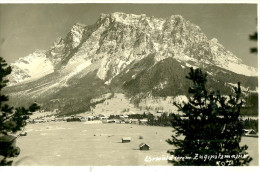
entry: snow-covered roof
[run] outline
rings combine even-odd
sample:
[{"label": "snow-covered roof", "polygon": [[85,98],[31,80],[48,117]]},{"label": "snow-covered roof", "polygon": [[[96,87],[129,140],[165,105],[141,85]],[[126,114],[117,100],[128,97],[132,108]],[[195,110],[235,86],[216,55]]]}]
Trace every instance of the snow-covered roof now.
[{"label": "snow-covered roof", "polygon": [[149,145],[145,143],[142,143],[138,146],[141,147],[142,147],[146,145],[149,147],[151,147]]}]

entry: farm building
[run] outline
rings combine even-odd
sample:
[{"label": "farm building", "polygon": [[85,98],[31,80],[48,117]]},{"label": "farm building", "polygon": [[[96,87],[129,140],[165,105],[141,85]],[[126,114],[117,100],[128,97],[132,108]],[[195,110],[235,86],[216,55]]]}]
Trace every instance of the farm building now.
[{"label": "farm building", "polygon": [[139,122],[139,124],[144,125],[146,125],[148,121],[148,119],[141,119]]},{"label": "farm building", "polygon": [[243,129],[244,134],[242,135],[249,137],[258,137],[258,135],[256,131],[252,129]]},{"label": "farm building", "polygon": [[117,121],[113,120],[107,120],[107,123],[115,123]]},{"label": "farm building", "polygon": [[131,123],[134,124],[139,124],[139,120],[137,119],[131,119]]},{"label": "farm building", "polygon": [[124,143],[131,142],[131,138],[129,137],[123,137],[122,139],[122,143]]},{"label": "farm building", "polygon": [[127,124],[131,123],[131,121],[127,119],[126,119],[123,121]]},{"label": "farm building", "polygon": [[27,134],[27,132],[24,132],[20,133],[20,136],[26,136]]},{"label": "farm building", "polygon": [[100,120],[107,120],[109,118],[107,117],[100,117]]},{"label": "farm building", "polygon": [[150,146],[148,144],[142,143],[139,145],[139,150],[149,150],[150,148]]},{"label": "farm building", "polygon": [[93,116],[88,116],[87,119],[89,121],[91,121],[95,119],[95,117]]},{"label": "farm building", "polygon": [[103,117],[105,117],[105,115],[101,114],[99,114],[98,117],[100,119]]},{"label": "farm building", "polygon": [[128,119],[128,115],[120,115],[120,117],[119,115],[120,119]]}]

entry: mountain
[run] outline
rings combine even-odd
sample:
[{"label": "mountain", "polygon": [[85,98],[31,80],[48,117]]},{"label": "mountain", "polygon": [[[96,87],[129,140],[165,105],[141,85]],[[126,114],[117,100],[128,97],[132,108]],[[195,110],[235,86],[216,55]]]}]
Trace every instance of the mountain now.
[{"label": "mountain", "polygon": [[[257,90],[257,69],[246,65],[236,56],[221,45],[216,38],[209,40],[199,27],[179,15],[173,15],[166,19],[151,17],[144,15],[118,13],[101,14],[97,22],[92,25],[74,24],[65,38],[58,38],[48,50],[38,50],[28,56],[18,59],[15,63],[11,64],[13,71],[9,78],[11,84],[4,90],[10,97],[10,104],[27,106],[29,102],[35,101],[41,104],[44,110],[49,111],[57,109],[63,114],[79,113],[94,109],[96,105],[104,103],[108,99],[112,99],[115,94],[122,93],[137,107],[150,98],[155,99],[166,100],[168,96],[172,99],[179,95],[187,95],[188,87],[191,83],[185,79],[190,67],[201,68],[208,73],[208,86],[213,90],[219,89],[225,94],[230,94],[234,84],[241,81],[244,91]],[[99,97],[104,97],[97,101],[92,101]],[[103,98],[108,94],[112,96]]]}]

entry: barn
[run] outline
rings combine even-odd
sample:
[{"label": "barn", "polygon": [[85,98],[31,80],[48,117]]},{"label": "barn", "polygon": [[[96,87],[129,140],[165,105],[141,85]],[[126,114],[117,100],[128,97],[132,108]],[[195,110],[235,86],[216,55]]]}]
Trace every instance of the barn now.
[{"label": "barn", "polygon": [[256,131],[252,129],[244,129],[243,132],[244,132],[244,136],[251,137],[258,137],[258,135]]},{"label": "barn", "polygon": [[124,143],[131,142],[131,138],[129,137],[123,137],[122,139],[122,143]]},{"label": "barn", "polygon": [[139,123],[138,119],[131,119],[131,123],[134,124],[139,124]]},{"label": "barn", "polygon": [[139,124],[142,125],[147,125],[148,119],[141,119],[140,121],[139,119]]},{"label": "barn", "polygon": [[139,150],[149,150],[150,148],[150,146],[148,144],[142,143],[139,145]]},{"label": "barn", "polygon": [[22,132],[21,134],[20,132],[20,136],[27,136],[27,132]]}]

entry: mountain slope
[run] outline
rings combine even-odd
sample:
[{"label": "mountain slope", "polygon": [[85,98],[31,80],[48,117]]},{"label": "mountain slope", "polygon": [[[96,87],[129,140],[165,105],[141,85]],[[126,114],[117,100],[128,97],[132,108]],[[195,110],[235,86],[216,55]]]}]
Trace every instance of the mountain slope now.
[{"label": "mountain slope", "polygon": [[91,103],[91,99],[109,93],[123,93],[134,102],[138,105],[141,100],[151,96],[160,97],[183,95],[187,94],[187,89],[190,84],[185,78],[189,71],[189,67],[199,67],[208,73],[209,87],[213,89],[219,89],[226,94],[230,94],[232,85],[240,81],[245,89],[254,90],[257,88],[257,69],[247,66],[241,62],[243,61],[227,50],[215,39],[209,40],[199,27],[191,23],[178,14],[165,19],[150,17],[143,15],[139,15],[119,13],[113,13],[111,14],[101,14],[100,18],[92,25],[87,26],[82,24],[76,23],[72,28],[65,38],[58,38],[49,50],[41,51],[37,51],[26,57],[20,59],[12,65],[13,71],[10,77],[10,86],[4,90],[10,97],[11,104],[22,105],[32,101],[36,101],[42,104],[44,110],[48,110],[59,109],[62,114],[83,112],[96,105]]}]

